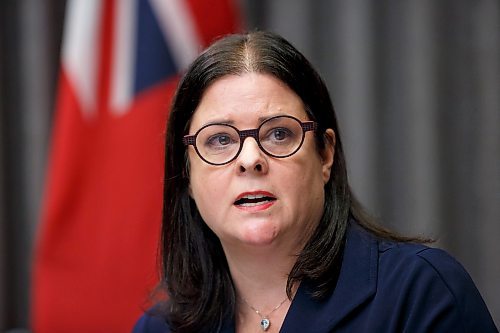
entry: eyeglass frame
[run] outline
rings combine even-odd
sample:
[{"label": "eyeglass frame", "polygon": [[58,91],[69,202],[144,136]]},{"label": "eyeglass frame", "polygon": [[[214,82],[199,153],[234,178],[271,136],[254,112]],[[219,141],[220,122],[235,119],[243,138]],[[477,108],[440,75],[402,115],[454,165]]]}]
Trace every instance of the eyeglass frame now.
[{"label": "eyeglass frame", "polygon": [[[203,161],[211,165],[220,166],[228,164],[237,159],[242,150],[245,138],[253,137],[262,152],[263,152],[267,155],[276,158],[286,158],[291,156],[298,152],[302,146],[305,139],[306,132],[311,131],[316,131],[318,127],[317,121],[302,121],[290,115],[279,115],[267,119],[254,129],[239,130],[239,129],[232,125],[224,123],[213,123],[207,124],[198,129],[194,135],[185,135],[182,140],[184,145],[187,146],[191,145],[194,147],[197,154]],[[231,127],[238,133],[240,140],[239,148],[234,157],[223,163],[213,163],[204,158],[199,151],[196,142],[197,136],[203,129],[214,125],[221,125]],[[295,150],[288,154],[283,156],[271,154],[261,145],[259,137],[259,132],[262,126],[269,121],[278,118],[284,118],[282,117],[293,119],[299,123],[302,129],[302,137],[300,143]]]}]

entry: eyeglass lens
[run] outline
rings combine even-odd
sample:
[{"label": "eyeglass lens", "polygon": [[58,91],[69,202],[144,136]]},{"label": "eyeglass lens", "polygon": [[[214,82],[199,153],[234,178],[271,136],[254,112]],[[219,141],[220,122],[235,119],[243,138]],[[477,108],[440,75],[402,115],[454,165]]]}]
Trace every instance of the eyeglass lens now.
[{"label": "eyeglass lens", "polygon": [[[240,131],[230,125],[220,124],[212,124],[201,129],[196,136],[196,148],[201,157],[211,163],[218,164],[222,164],[230,161],[239,153],[242,143],[240,132],[242,137],[253,136],[252,130]],[[285,157],[294,153],[300,146],[303,140],[304,134],[301,124],[297,119],[283,116],[272,118],[267,120],[258,127],[258,141],[259,145],[264,152],[272,156],[279,157]]]}]

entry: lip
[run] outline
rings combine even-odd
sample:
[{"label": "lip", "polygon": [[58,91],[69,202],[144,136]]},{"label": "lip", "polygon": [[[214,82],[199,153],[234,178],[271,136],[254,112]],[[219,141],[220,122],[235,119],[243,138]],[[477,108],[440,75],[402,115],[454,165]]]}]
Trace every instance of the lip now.
[{"label": "lip", "polygon": [[259,190],[258,191],[254,191],[244,192],[238,195],[234,201],[235,202],[247,196],[255,196],[257,195],[269,197],[270,197],[276,200],[274,200],[261,203],[263,204],[258,204],[254,206],[249,206],[233,205],[237,208],[248,212],[256,212],[265,210],[271,207],[275,203],[277,199],[275,195],[267,191],[263,191]]},{"label": "lip", "polygon": [[276,196],[275,195],[271,193],[266,191],[259,190],[257,191],[244,192],[238,195],[234,201],[235,202],[245,197],[245,196],[254,195],[261,195],[269,197],[276,198]]}]

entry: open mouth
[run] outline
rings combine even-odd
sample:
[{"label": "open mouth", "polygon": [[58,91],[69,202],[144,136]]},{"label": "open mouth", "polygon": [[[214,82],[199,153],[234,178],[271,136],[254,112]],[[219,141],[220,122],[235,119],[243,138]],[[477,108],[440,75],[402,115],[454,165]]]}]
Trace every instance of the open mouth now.
[{"label": "open mouth", "polygon": [[277,199],[274,197],[261,194],[257,194],[255,195],[246,195],[240,198],[234,202],[235,205],[245,207],[251,207],[264,204],[270,202],[274,201]]}]

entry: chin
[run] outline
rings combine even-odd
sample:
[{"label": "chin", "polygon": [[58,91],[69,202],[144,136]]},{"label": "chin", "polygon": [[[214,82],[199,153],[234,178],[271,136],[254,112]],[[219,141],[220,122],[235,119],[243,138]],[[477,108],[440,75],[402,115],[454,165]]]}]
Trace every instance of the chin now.
[{"label": "chin", "polygon": [[276,238],[278,234],[277,229],[274,225],[270,225],[266,223],[262,224],[254,225],[250,228],[244,231],[240,239],[244,243],[249,245],[260,246],[271,245]]}]

